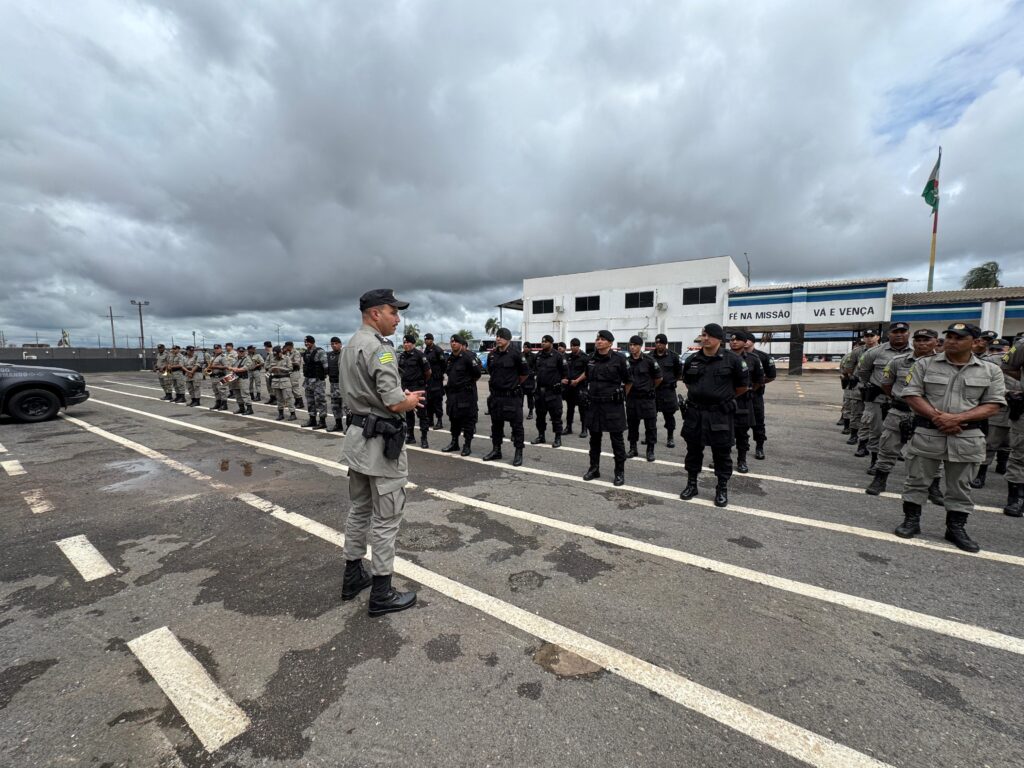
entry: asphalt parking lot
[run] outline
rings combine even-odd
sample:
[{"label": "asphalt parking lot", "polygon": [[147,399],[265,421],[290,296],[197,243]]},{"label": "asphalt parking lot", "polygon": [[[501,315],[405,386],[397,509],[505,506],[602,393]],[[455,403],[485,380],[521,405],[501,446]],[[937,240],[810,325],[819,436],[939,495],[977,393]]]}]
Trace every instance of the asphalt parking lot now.
[{"label": "asphalt parking lot", "polygon": [[1006,485],[997,475],[978,493],[968,529],[984,551],[966,555],[942,540],[944,511],[929,504],[918,540],[898,540],[900,468],[882,498],[865,496],[867,460],[855,459],[835,424],[842,392],[831,376],[783,377],[768,389],[768,460],[751,462],[751,475],[733,477],[728,509],[712,506],[713,476],[703,473],[699,498],[681,502],[683,446],[658,449],[658,462],[629,461],[624,489],[611,487],[611,457],[603,459],[604,479],[585,484],[586,440],[567,435],[564,449],[527,445],[524,467],[481,462],[490,426],[483,414],[472,458],[441,454],[448,432],[430,432],[431,450],[410,448],[411,490],[399,542],[396,584],[420,590],[416,609],[377,619],[367,617],[365,599],[341,602],[341,539],[348,502],[341,436],[274,421],[275,409],[256,403],[250,417],[163,402],[155,376],[137,373],[89,376],[90,401],[38,426],[0,422],[0,532],[0,766],[785,766],[1018,766],[1024,764],[1021,682],[1024,678],[1024,527],[1000,513]]}]

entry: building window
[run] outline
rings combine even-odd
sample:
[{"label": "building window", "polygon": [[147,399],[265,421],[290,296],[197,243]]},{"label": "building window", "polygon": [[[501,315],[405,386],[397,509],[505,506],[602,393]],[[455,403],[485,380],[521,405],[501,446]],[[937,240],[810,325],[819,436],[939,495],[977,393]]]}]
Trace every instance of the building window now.
[{"label": "building window", "polygon": [[708,286],[697,288],[685,288],[683,292],[683,305],[712,304],[716,303],[716,286]]},{"label": "building window", "polygon": [[575,311],[580,312],[598,311],[600,308],[600,296],[584,296],[580,297],[576,297],[575,304]]},{"label": "building window", "polygon": [[654,306],[654,291],[644,291],[640,292],[625,293],[625,309],[642,308],[649,308]]},{"label": "building window", "polygon": [[546,299],[544,300],[534,300],[532,303],[532,315],[554,314],[554,299]]}]

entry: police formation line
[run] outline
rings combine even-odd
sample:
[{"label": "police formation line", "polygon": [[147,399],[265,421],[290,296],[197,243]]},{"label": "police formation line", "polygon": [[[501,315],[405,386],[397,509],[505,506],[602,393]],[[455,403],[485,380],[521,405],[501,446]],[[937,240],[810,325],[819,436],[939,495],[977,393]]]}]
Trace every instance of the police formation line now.
[{"label": "police formation line", "polygon": [[1020,335],[1012,346],[994,332],[966,323],[952,323],[942,335],[931,329],[916,329],[911,336],[908,324],[898,321],[889,325],[888,340],[881,344],[877,332],[869,329],[839,363],[844,405],[840,422],[849,445],[857,445],[855,457],[870,457],[868,495],[878,495],[886,490],[890,475],[900,461],[908,466],[902,492],[904,520],[894,532],[905,539],[918,535],[925,500],[946,508],[946,539],[967,552],[977,552],[981,548],[968,534],[964,526],[974,507],[971,491],[985,486],[993,459],[996,473],[1007,476],[1006,516],[1024,516],[1024,394],[1020,383],[1024,366],[1024,344]]}]

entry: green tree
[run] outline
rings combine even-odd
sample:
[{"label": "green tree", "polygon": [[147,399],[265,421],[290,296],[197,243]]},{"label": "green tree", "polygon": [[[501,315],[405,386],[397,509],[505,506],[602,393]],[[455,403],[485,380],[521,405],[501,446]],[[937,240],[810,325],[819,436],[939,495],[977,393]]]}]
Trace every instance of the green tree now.
[{"label": "green tree", "polygon": [[406,323],[403,331],[403,335],[410,335],[414,337],[414,343],[419,346],[421,339],[421,333],[418,324]]},{"label": "green tree", "polygon": [[475,338],[472,332],[466,329],[463,329],[456,331],[456,334],[462,336],[466,339],[468,344],[471,345]]},{"label": "green tree", "polygon": [[963,279],[962,288],[969,289],[1001,287],[998,277],[1001,270],[998,263],[994,261],[990,261],[969,270]]},{"label": "green tree", "polygon": [[500,328],[499,319],[491,317],[485,322],[485,334],[488,336],[495,337],[497,332]]}]

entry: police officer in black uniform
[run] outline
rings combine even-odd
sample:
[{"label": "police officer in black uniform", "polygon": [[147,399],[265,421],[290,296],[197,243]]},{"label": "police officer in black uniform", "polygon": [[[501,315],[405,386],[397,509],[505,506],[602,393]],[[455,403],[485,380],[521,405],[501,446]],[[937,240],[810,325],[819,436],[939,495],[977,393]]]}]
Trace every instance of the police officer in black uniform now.
[{"label": "police officer in black uniform", "polygon": [[734,442],[733,414],[736,410],[735,398],[746,393],[749,387],[749,377],[746,365],[742,359],[722,346],[725,335],[721,325],[711,323],[703,328],[700,338],[702,348],[683,364],[683,380],[687,388],[687,396],[683,417],[682,435],[686,443],[687,451],[684,464],[688,475],[688,481],[679,498],[689,500],[698,494],[697,479],[702,467],[704,447],[711,448],[717,484],[714,501],[715,506],[722,507],[728,504],[727,485],[732,473],[731,449]]},{"label": "police officer in black uniform", "polygon": [[527,418],[534,418],[536,383],[536,357],[534,352],[530,348],[530,342],[524,342],[522,356],[526,362],[528,370],[527,377],[522,385],[526,398],[528,410]]},{"label": "police officer in black uniform", "polygon": [[424,337],[424,345],[423,354],[432,371],[432,376],[427,382],[427,399],[426,411],[429,421],[434,428],[439,429],[443,428],[444,375],[446,368],[446,357],[444,351],[434,343],[434,335],[428,332]]},{"label": "police officer in black uniform", "polygon": [[749,332],[744,332],[747,339],[744,350],[750,355],[756,356],[761,364],[764,378],[763,383],[752,387],[753,422],[753,433],[755,445],[755,459],[765,460],[764,445],[766,439],[764,393],[766,385],[771,383],[777,378],[777,371],[774,359],[769,353],[755,348],[756,341],[753,334]]},{"label": "police officer in black uniform", "polygon": [[[415,347],[415,337],[407,334],[403,338],[403,350],[398,357],[401,384],[404,390],[412,392],[419,391],[426,391],[427,384],[432,377],[432,370],[422,352]],[[406,440],[407,444],[415,444],[415,429],[417,414],[419,419],[421,436],[420,443],[421,448],[429,448],[427,435],[431,417],[427,414],[426,408],[406,411],[407,436]]]},{"label": "police officer in black uniform", "polygon": [[764,372],[758,357],[745,351],[748,339],[752,339],[752,335],[744,331],[735,331],[730,334],[730,349],[747,364],[750,378],[750,387],[745,394],[736,398],[737,409],[734,418],[734,424],[737,458],[735,467],[737,472],[745,474],[750,471],[746,459],[750,444],[750,428],[755,422],[753,399],[753,392],[759,387],[763,387]]},{"label": "police officer in black uniform", "polygon": [[652,463],[655,459],[655,450],[657,425],[656,390],[662,380],[660,367],[653,357],[643,352],[643,338],[635,334],[630,338],[627,362],[630,368],[632,383],[626,402],[629,448],[626,458],[634,458],[638,457],[639,425],[640,421],[644,421],[646,452],[646,460]]},{"label": "police officer in black uniform", "polygon": [[[330,339],[330,349],[326,352],[329,395],[334,422],[333,426],[326,431],[334,432],[344,432],[343,413],[343,405],[340,382],[340,360],[342,345],[339,337],[335,336]],[[269,370],[270,357],[265,366]]]},{"label": "police officer in black uniform", "polygon": [[585,376],[589,358],[581,349],[580,339],[574,337],[570,342],[570,350],[566,356],[567,376],[563,382],[565,386],[566,416],[566,425],[562,433],[568,435],[573,434],[573,421],[575,410],[579,409],[581,427],[580,438],[587,438],[586,414],[588,397]]},{"label": "police officer in black uniform", "polygon": [[590,467],[582,479],[589,481],[600,477],[599,467],[603,433],[608,431],[614,455],[614,486],[624,485],[624,470],[626,455],[623,432],[626,426],[624,403],[632,385],[629,365],[623,355],[611,348],[615,338],[608,330],[600,330],[597,335],[594,354],[590,356],[585,374],[589,404],[584,423],[590,434]]},{"label": "police officer in black uniform", "polygon": [[523,410],[523,384],[531,373],[525,355],[512,347],[511,342],[512,335],[508,328],[500,328],[496,335],[495,348],[488,353],[487,365],[490,393],[488,400],[488,409],[491,419],[492,450],[482,458],[485,462],[502,458],[501,446],[503,441],[505,423],[510,423],[513,443],[515,450],[513,466],[521,466],[523,462],[523,450],[525,442]]},{"label": "police officer in black uniform", "polygon": [[554,349],[552,336],[544,335],[542,339],[542,349],[536,356],[536,373],[537,389],[535,397],[538,435],[530,444],[542,444],[546,442],[546,417],[550,416],[553,432],[553,448],[561,447],[562,422],[563,404],[562,400],[563,382],[567,375],[566,364],[561,354]]},{"label": "police officer in black uniform", "polygon": [[482,368],[479,360],[475,354],[467,348],[467,341],[463,336],[456,334],[450,340],[452,351],[447,360],[447,383],[445,389],[448,402],[448,413],[452,438],[450,444],[444,448],[442,452],[452,452],[460,450],[459,435],[465,437],[460,455],[467,456],[471,454],[471,443],[475,433],[478,414],[478,396],[476,383],[482,375]]},{"label": "police officer in black uniform", "polygon": [[675,414],[679,408],[677,393],[677,384],[682,374],[682,362],[680,356],[668,347],[668,337],[664,334],[657,334],[655,338],[655,349],[652,356],[660,367],[662,379],[661,384],[657,387],[655,403],[658,412],[663,414],[667,438],[666,447],[671,448],[675,447],[674,437],[676,426]]}]

